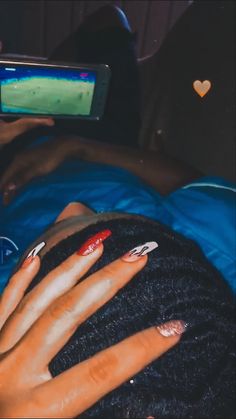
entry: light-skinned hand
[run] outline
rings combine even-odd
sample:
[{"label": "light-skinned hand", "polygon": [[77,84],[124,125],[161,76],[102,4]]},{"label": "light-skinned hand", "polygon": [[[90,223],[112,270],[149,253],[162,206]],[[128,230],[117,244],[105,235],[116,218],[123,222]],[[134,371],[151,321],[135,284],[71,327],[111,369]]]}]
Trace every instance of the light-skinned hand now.
[{"label": "light-skinned hand", "polygon": [[97,354],[53,378],[48,367],[50,362],[81,324],[106,303],[144,267],[149,259],[147,255],[136,258],[121,258],[104,267],[81,282],[79,281],[101,256],[104,250],[103,245],[99,245],[93,252],[86,255],[75,253],[53,270],[35,287],[25,295],[25,291],[40,268],[40,256],[29,257],[12,277],[0,301],[0,375],[1,379],[0,390],[0,418],[61,418],[76,417],[114,389],[144,368],[148,364],[177,344],[183,331],[183,322],[173,321],[157,327],[152,327],[140,332]]}]

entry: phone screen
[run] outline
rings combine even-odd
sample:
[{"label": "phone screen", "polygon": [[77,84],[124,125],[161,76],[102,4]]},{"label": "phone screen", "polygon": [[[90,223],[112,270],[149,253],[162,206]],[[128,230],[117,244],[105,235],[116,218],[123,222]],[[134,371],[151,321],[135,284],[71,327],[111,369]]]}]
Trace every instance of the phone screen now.
[{"label": "phone screen", "polygon": [[6,65],[0,66],[0,87],[1,109],[2,113],[49,115],[74,116],[89,116],[91,111],[96,81],[96,71],[87,70],[54,68],[32,67],[21,65]]}]

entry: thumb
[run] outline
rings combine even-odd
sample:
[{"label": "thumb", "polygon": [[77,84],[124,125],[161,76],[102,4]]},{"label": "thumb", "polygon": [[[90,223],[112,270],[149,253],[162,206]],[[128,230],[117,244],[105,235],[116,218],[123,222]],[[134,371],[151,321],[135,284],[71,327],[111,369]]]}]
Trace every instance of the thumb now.
[{"label": "thumb", "polygon": [[21,118],[13,122],[6,124],[2,123],[0,124],[6,127],[4,136],[2,133],[2,143],[8,143],[18,136],[30,130],[39,126],[53,126],[55,121],[51,118]]}]

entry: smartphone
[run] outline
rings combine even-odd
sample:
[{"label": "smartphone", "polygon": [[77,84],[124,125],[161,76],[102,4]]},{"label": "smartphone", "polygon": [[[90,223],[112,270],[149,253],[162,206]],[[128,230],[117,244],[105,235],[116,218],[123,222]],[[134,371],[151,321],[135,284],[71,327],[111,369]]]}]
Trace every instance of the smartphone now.
[{"label": "smartphone", "polygon": [[0,59],[0,115],[3,117],[9,116],[13,117],[30,116],[47,116],[55,118],[77,118],[93,120],[99,120],[103,115],[107,97],[111,72],[108,65],[104,64],[94,65],[87,64],[79,65],[62,64],[46,62],[34,62]]}]

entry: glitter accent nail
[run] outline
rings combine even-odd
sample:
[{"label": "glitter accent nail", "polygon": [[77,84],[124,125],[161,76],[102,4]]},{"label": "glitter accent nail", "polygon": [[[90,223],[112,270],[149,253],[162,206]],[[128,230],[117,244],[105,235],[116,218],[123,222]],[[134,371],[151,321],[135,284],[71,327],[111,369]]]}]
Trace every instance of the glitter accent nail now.
[{"label": "glitter accent nail", "polygon": [[188,325],[184,321],[180,320],[172,320],[170,321],[165,323],[161,325],[157,326],[157,329],[162,336],[166,337],[180,335],[185,332]]}]

